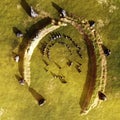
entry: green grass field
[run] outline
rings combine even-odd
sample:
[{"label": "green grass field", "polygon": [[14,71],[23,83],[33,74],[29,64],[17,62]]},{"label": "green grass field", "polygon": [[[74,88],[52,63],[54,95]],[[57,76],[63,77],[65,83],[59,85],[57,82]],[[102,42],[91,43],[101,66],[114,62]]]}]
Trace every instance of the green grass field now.
[{"label": "green grass field", "polygon": [[[5,0],[0,2],[0,49],[1,53],[0,60],[0,64],[1,68],[0,73],[0,120],[119,120],[120,118],[120,76],[119,72],[120,62],[119,60],[120,56],[119,49],[120,39],[119,35],[120,25],[120,11],[119,13],[120,5],[120,0],[77,0],[73,1],[69,0],[52,0],[56,3],[62,7],[69,12],[74,14],[78,16],[84,17],[90,20],[96,20],[96,28],[101,36],[104,43],[111,51],[111,55],[107,58],[108,68],[108,76],[106,90],[105,92],[108,100],[99,105],[85,116],[80,115],[81,108],[79,103],[80,101],[83,88],[86,78],[88,58],[86,46],[84,41],[81,36],[76,29],[69,25],[66,27],[62,27],[55,31],[59,31],[60,33],[64,33],[71,36],[75,42],[79,44],[81,48],[81,52],[83,56],[83,59],[80,59],[75,52],[75,47],[68,41],[62,38],[61,41],[66,41],[66,43],[70,45],[73,54],[71,57],[68,50],[65,46],[58,43],[55,44],[54,47],[50,48],[50,60],[45,56],[42,55],[39,48],[41,47],[44,42],[49,40],[49,34],[40,42],[38,46],[35,50],[32,57],[31,64],[31,87],[38,93],[45,97],[47,103],[40,107],[37,102],[32,95],[28,89],[27,85],[21,86],[15,76],[15,75],[19,75],[18,64],[13,60],[12,53],[13,51],[17,53],[18,52],[18,48],[23,38],[17,38],[13,32],[12,28],[17,27],[25,33],[25,30],[29,28],[33,24],[40,20],[40,17],[34,19],[29,17],[23,9],[20,4],[20,0]],[[49,0],[44,1],[42,0],[27,0],[27,2],[33,6],[38,12],[43,11],[49,12],[50,15],[57,18],[58,16],[57,11],[52,7],[51,2],[53,1]],[[56,73],[54,74],[64,75],[67,82],[66,84],[61,83],[59,79],[52,76],[51,72]],[[82,72],[78,73],[74,66],[78,63],[75,62],[76,60],[83,64],[81,68]],[[66,65],[67,59],[71,59],[74,63],[70,67]],[[43,59],[48,61],[49,65],[47,66],[44,64]],[[55,62],[62,67],[60,70],[55,64]],[[46,73],[45,69],[49,70]]]}]

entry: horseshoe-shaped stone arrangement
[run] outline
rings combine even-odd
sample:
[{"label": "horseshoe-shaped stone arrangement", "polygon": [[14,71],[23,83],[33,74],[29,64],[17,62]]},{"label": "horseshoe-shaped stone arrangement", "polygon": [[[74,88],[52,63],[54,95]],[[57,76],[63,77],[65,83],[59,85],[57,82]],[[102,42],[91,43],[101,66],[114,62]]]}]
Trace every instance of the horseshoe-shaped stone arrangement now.
[{"label": "horseshoe-shaped stone arrangement", "polygon": [[[35,48],[42,39],[44,37],[49,33],[61,27],[62,26],[66,26],[67,24],[67,23],[72,25],[72,26],[76,28],[83,37],[86,43],[88,52],[89,59],[88,71],[88,75],[91,74],[92,74],[90,80],[88,77],[89,82],[88,86],[87,84],[88,89],[84,96],[84,101],[83,101],[81,106],[82,110],[81,112],[82,114],[86,114],[93,108],[98,105],[99,102],[101,102],[99,99],[98,95],[98,91],[100,91],[104,92],[105,90],[106,83],[107,77],[107,64],[106,57],[102,48],[102,43],[103,45],[102,39],[101,39],[99,34],[96,32],[95,28],[90,27],[88,20],[78,18],[74,18],[70,16],[67,16],[63,18],[58,19],[60,20],[58,21],[52,20],[50,25],[49,25],[44,28],[39,30],[36,36],[31,40],[30,40],[25,48],[24,53],[22,60],[23,64],[23,72],[22,74],[24,79],[28,86],[29,88],[31,80],[30,76],[30,61]],[[97,57],[101,58],[98,61]],[[90,66],[91,61],[93,61],[92,64]],[[99,69],[100,71],[97,70]],[[96,76],[99,75],[101,76]],[[87,80],[86,82],[88,82]],[[95,87],[96,86],[98,87]]]}]

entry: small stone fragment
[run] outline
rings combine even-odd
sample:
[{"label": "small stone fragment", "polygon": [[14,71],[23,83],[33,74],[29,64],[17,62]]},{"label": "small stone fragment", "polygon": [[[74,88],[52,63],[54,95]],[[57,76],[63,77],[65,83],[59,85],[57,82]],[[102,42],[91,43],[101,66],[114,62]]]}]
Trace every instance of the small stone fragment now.
[{"label": "small stone fragment", "polygon": [[43,98],[39,100],[38,103],[39,106],[43,106],[46,102],[47,101]]},{"label": "small stone fragment", "polygon": [[19,62],[20,58],[19,55],[16,55],[14,58],[15,62]]},{"label": "small stone fragment", "polygon": [[30,7],[31,9],[31,17],[35,18],[38,17],[38,13],[34,10],[32,6]]},{"label": "small stone fragment", "polygon": [[107,100],[106,95],[100,91],[99,90],[98,95],[99,99],[104,101]]}]

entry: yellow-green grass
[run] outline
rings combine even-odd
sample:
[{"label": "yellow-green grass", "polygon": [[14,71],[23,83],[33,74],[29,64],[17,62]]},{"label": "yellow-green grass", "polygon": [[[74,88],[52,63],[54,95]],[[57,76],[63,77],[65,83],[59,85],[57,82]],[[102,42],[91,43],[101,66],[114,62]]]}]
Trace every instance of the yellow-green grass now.
[{"label": "yellow-green grass", "polygon": [[[104,27],[98,29],[106,46],[107,46],[111,49],[112,53],[108,58],[108,78],[106,90],[106,94],[109,100],[105,102],[98,107],[93,110],[86,116],[80,116],[80,107],[79,103],[83,85],[84,83],[81,78],[85,79],[86,72],[82,72],[79,76],[75,71],[75,76],[73,73],[74,69],[67,69],[71,74],[69,75],[67,80],[68,82],[67,84],[63,84],[57,79],[53,79],[50,72],[45,72],[43,68],[44,65],[41,59],[42,56],[39,50],[39,45],[34,52],[31,63],[31,71],[32,75],[31,82],[31,87],[35,89],[39,93],[44,96],[46,100],[46,104],[42,107],[38,106],[35,100],[32,96],[28,90],[27,86],[20,86],[16,78],[15,79],[15,74],[19,74],[18,68],[18,64],[13,61],[11,52],[12,50],[16,51],[17,44],[18,46],[21,41],[21,39],[16,38],[11,28],[15,26],[23,31],[34,23],[40,19],[31,19],[20,6],[20,0],[5,0],[0,2],[0,49],[1,53],[0,62],[1,67],[0,74],[0,119],[5,120],[35,120],[39,119],[44,120],[94,120],[120,120],[119,110],[120,106],[120,102],[119,98],[120,94],[119,89],[120,91],[120,74],[119,76],[120,68],[119,70],[120,64],[119,60],[120,56],[119,52],[120,48],[119,47],[120,39],[118,30],[120,29],[119,22],[120,15],[119,14],[119,9],[116,9],[113,13],[109,13],[109,6],[112,4],[120,7],[120,2],[116,0],[117,1],[109,1],[111,4],[98,4],[97,0],[86,0],[66,1],[68,0],[60,1],[54,1],[69,11],[79,16],[86,17],[88,19],[92,19],[96,20],[102,19],[104,22],[107,18],[111,23],[105,23]],[[55,17],[57,17],[57,13],[51,5],[51,1],[49,0],[44,1],[38,0],[35,1],[31,0],[26,0],[39,10],[44,10],[48,12]],[[62,28],[58,31],[64,32],[69,35],[75,40],[80,40],[81,45],[86,46],[76,30],[72,31],[72,27],[67,28]],[[54,71],[57,69],[51,64],[50,68]],[[85,46],[82,54],[86,56],[84,59],[87,61],[87,56],[88,55],[84,54]],[[82,60],[82,65],[87,66],[84,60]],[[48,36],[42,40],[44,41],[48,39]],[[52,55],[57,54],[53,50]],[[87,67],[81,69],[87,71]],[[63,69],[65,75],[66,73],[66,69]],[[51,83],[55,87],[53,88],[51,87]],[[62,45],[61,49],[65,49]]]}]

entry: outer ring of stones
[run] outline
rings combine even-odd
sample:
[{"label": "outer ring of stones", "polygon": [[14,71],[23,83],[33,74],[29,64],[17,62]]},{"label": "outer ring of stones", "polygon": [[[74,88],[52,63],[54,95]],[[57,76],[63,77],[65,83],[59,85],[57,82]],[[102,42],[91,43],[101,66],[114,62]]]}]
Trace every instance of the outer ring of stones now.
[{"label": "outer ring of stones", "polygon": [[[67,17],[59,20],[62,21],[62,22],[58,22],[57,25],[53,25],[52,27],[48,28],[46,28],[42,30],[38,33],[37,37],[34,38],[34,41],[36,42],[32,42],[26,46],[26,49],[24,53],[23,64],[24,71],[23,75],[28,86],[30,86],[30,60],[33,52],[35,48],[41,39],[50,32],[51,32],[60,27],[61,26],[67,25],[65,24],[64,23],[69,23],[79,30],[82,25],[86,23],[84,22],[89,23],[86,20],[82,22],[79,23],[81,24],[77,24],[77,20],[70,17]],[[101,57],[102,60],[101,61],[102,66],[101,64],[101,66],[102,68],[100,80],[99,84],[100,84],[98,89],[96,90],[101,91],[103,91],[104,93],[106,82],[107,76],[107,72],[106,63],[107,65],[106,59],[101,48],[101,46],[102,42],[100,37],[98,34],[97,38],[98,36],[97,40],[93,41],[94,43],[95,44],[96,44],[99,49],[99,53]],[[86,114],[100,102],[98,98],[98,94],[97,92],[96,97],[93,102],[88,109],[87,107],[86,109],[87,105],[84,110],[83,108],[82,114]],[[94,38],[95,36],[95,34],[93,35],[91,28],[88,26],[85,28],[92,33],[91,34]],[[83,29],[81,29],[80,32],[80,34],[84,35],[85,33]],[[29,71],[29,76],[27,72],[27,71]],[[104,60],[105,61],[104,63],[102,62]],[[29,79],[28,81],[26,80]],[[63,24],[61,23],[63,22]],[[98,42],[95,42],[96,41]],[[102,77],[103,76],[105,77]]]}]

